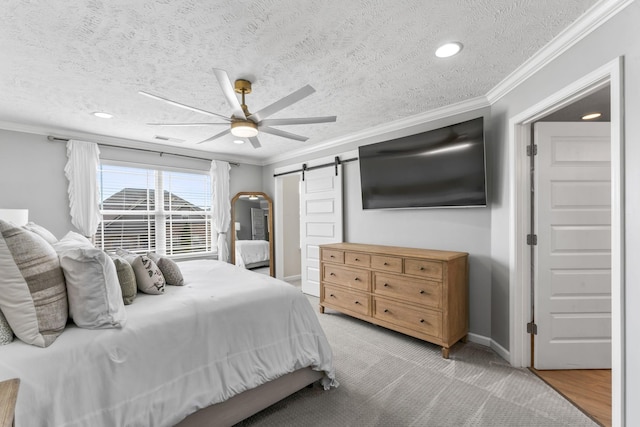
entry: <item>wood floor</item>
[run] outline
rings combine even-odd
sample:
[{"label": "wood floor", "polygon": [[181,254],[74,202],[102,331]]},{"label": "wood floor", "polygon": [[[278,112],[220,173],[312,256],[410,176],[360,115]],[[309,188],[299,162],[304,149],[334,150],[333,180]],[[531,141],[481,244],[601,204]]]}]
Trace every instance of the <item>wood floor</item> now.
[{"label": "wood floor", "polygon": [[611,392],[611,370],[538,370],[530,368],[534,373],[597,422],[604,426],[608,427],[612,425]]}]

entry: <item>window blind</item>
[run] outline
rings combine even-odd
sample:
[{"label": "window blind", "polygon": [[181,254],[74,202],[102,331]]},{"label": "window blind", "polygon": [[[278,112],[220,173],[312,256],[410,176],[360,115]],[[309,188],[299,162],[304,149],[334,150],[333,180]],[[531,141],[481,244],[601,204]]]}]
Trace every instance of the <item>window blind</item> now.
[{"label": "window blind", "polygon": [[170,255],[212,253],[215,249],[212,245],[211,220],[211,187],[210,178],[207,174],[149,169],[102,163],[99,172],[99,180],[101,191],[101,210],[103,220],[98,229],[97,244],[104,250],[111,251],[120,248],[139,253],[150,251]]}]

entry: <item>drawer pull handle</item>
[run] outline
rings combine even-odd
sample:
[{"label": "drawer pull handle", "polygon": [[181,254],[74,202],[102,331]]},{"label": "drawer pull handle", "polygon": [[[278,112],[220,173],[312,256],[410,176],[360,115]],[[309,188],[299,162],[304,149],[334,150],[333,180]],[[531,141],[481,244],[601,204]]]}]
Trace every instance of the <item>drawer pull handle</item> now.
[{"label": "drawer pull handle", "polygon": [[354,281],[360,281],[360,280],[357,276],[356,278],[355,276]]},{"label": "drawer pull handle", "polygon": [[355,301],[355,304],[360,304],[360,302],[359,301]]},{"label": "drawer pull handle", "polygon": [[334,294],[330,294],[330,297],[335,297]]},{"label": "drawer pull handle", "polygon": [[331,272],[330,275],[331,276],[335,276],[335,273]]},{"label": "drawer pull handle", "polygon": [[420,271],[424,271],[425,268],[421,266],[420,269]]},{"label": "drawer pull handle", "polygon": [[386,262],[384,262],[383,265],[388,266],[386,265],[390,265]]},{"label": "drawer pull handle", "polygon": [[425,323],[425,320],[424,319],[420,319],[420,323]]},{"label": "drawer pull handle", "polygon": [[425,291],[424,290],[420,290],[419,294],[420,293],[421,294],[425,294]]},{"label": "drawer pull handle", "polygon": [[330,255],[330,258],[335,258],[335,256],[334,255]]},{"label": "drawer pull handle", "polygon": [[357,258],[355,258],[355,261],[361,261]]},{"label": "drawer pull handle", "polygon": [[389,284],[388,283],[384,283],[383,287],[384,286],[385,287],[389,287]]},{"label": "drawer pull handle", "polygon": [[387,313],[388,311],[388,309],[384,309],[384,312]]}]

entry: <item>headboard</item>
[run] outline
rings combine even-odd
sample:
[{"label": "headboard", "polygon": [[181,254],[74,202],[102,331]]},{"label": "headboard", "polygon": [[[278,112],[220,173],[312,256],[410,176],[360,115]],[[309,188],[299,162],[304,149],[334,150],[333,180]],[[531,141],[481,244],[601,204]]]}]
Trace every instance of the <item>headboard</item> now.
[{"label": "headboard", "polygon": [[0,219],[5,221],[10,222],[18,226],[22,226],[27,224],[28,220],[28,209],[0,209]]}]

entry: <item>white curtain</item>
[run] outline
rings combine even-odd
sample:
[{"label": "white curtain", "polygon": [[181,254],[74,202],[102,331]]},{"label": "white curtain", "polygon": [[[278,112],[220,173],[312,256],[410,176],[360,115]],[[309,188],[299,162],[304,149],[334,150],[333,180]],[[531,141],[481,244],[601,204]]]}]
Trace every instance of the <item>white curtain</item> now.
[{"label": "white curtain", "polygon": [[80,233],[87,237],[92,237],[102,219],[99,211],[100,193],[97,178],[97,173],[99,166],[99,150],[97,144],[83,141],[71,140],[67,142],[67,153],[68,161],[64,170],[69,183],[68,190],[70,211],[72,223]]},{"label": "white curtain", "polygon": [[230,223],[230,210],[231,208],[229,194],[229,176],[230,166],[228,162],[213,160],[211,164],[210,174],[211,178],[212,188],[213,229],[217,232],[218,237],[217,242],[219,260],[227,262],[229,258],[229,252],[226,238]]}]

